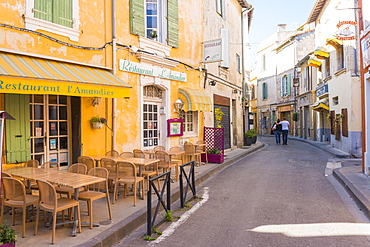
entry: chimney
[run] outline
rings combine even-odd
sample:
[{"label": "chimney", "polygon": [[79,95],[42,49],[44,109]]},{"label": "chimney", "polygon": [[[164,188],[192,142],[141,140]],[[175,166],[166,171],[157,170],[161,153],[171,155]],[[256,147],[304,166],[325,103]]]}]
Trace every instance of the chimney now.
[{"label": "chimney", "polygon": [[278,24],[277,27],[277,32],[281,32],[286,31],[286,28],[287,24]]}]

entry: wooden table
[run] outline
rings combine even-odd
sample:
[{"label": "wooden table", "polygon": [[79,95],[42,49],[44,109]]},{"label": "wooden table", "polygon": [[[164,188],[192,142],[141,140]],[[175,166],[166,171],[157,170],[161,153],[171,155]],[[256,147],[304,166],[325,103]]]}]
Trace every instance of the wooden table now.
[{"label": "wooden table", "polygon": [[[34,181],[39,180],[43,180],[55,184],[62,186],[70,187],[74,189],[74,195],[76,200],[78,200],[79,188],[96,183],[103,182],[107,179],[98,177],[87,175],[56,170],[57,169],[46,169],[26,167],[18,167],[16,168],[5,168],[4,170],[13,176],[19,177],[25,179]],[[72,235],[75,236],[78,221],[77,208],[75,208],[74,213],[74,217]],[[61,223],[66,225],[66,222]]]},{"label": "wooden table", "polygon": [[[97,161],[99,161],[103,158],[108,158],[113,160],[117,162],[122,162],[127,161],[133,163],[137,166],[139,167],[139,175],[141,178],[142,174],[142,169],[146,166],[154,164],[160,162],[160,160],[158,159],[137,158],[123,157],[125,158],[120,157],[116,157],[100,155],[94,155],[92,156],[88,156],[90,157]],[[140,183],[139,186],[139,190],[142,191],[142,183]],[[141,195],[141,199],[144,199],[143,195]]]}]

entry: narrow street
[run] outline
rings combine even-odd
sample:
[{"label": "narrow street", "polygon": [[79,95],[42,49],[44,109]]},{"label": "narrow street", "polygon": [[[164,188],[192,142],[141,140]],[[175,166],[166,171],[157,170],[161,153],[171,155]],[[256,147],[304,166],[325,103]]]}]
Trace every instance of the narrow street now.
[{"label": "narrow street", "polygon": [[204,183],[198,190],[198,196],[203,196],[204,191],[208,189],[209,199],[169,236],[160,238],[152,242],[138,241],[132,245],[122,242],[120,246],[184,246],[327,246],[370,246],[370,242],[367,237],[370,233],[369,224],[356,220],[333,186],[325,175],[326,164],[331,155],[303,142],[289,140],[287,146],[276,145],[273,138],[263,137],[263,141],[269,144],[264,149],[246,157]]}]

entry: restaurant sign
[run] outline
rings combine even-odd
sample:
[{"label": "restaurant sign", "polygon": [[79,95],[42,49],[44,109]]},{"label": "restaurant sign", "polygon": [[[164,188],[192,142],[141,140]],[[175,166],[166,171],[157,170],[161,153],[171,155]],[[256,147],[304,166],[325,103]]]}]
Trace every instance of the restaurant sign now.
[{"label": "restaurant sign", "polygon": [[337,36],[338,39],[343,40],[354,40],[355,38],[357,22],[353,21],[342,21],[337,24],[338,31]]},{"label": "restaurant sign", "polygon": [[128,60],[120,59],[120,70],[123,71],[145,75],[157,77],[165,79],[180,81],[185,82],[187,81],[187,74],[185,73],[172,70],[159,67],[147,64],[143,64],[134,62]]},{"label": "restaurant sign", "polygon": [[203,45],[204,45],[203,54],[203,62],[206,63],[217,62],[222,61],[222,39],[216,39],[218,40],[205,41]]}]

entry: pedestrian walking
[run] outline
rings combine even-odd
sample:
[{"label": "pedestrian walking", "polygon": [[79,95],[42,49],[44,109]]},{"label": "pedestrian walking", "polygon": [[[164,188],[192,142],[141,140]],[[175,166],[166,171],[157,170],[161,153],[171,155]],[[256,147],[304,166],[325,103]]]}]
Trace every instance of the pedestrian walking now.
[{"label": "pedestrian walking", "polygon": [[282,125],[280,123],[280,119],[276,119],[278,120],[274,123],[273,128],[274,133],[276,140],[276,144],[279,145],[280,145],[281,141]]},{"label": "pedestrian walking", "polygon": [[288,136],[290,125],[289,121],[287,121],[285,117],[282,119],[284,120],[279,123],[282,127],[282,133],[283,145],[287,145]]}]

